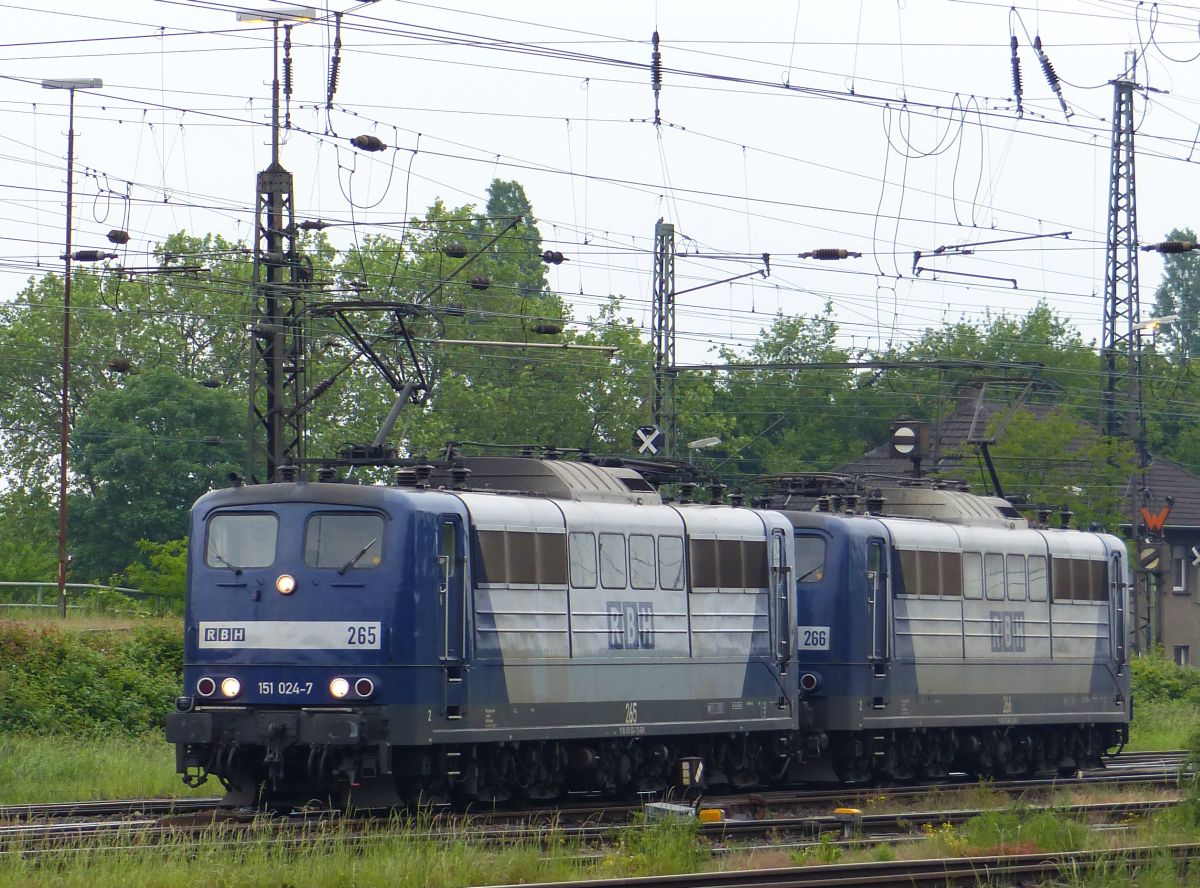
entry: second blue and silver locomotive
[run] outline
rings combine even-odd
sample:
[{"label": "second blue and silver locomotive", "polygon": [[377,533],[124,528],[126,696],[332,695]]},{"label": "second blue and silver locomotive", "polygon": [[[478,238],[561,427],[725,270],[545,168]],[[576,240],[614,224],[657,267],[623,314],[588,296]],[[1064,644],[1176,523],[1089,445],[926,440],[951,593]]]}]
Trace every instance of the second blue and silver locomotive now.
[{"label": "second blue and silver locomotive", "polygon": [[193,507],[187,600],[184,693],[166,727],[182,774],[192,783],[214,775],[228,787],[228,802],[285,804],[317,797],[368,807],[450,801],[552,798],[577,789],[626,794],[688,784],[749,786],[820,779],[899,779],[956,772],[1013,773],[1091,765],[1125,738],[1130,712],[1123,625],[1127,584],[1124,546],[1109,535],[1031,526],[1005,502],[933,488],[897,488],[884,498],[822,512],[665,501],[633,470],[558,460],[479,458],[460,466],[400,471],[393,486],[293,481],[214,491]]}]

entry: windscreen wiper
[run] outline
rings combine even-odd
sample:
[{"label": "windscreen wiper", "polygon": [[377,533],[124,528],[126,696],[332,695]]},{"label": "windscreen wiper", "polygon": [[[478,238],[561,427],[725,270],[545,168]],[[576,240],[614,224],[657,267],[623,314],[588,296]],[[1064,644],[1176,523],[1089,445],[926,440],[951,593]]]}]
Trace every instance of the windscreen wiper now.
[{"label": "windscreen wiper", "polygon": [[219,553],[216,549],[209,548],[209,554],[216,559],[222,564],[230,569],[234,570],[236,576],[241,576],[243,569],[233,564]]},{"label": "windscreen wiper", "polygon": [[350,559],[338,570],[338,575],[344,575],[346,571],[355,565],[362,556],[366,554],[369,549],[377,542],[378,537],[371,540]]}]

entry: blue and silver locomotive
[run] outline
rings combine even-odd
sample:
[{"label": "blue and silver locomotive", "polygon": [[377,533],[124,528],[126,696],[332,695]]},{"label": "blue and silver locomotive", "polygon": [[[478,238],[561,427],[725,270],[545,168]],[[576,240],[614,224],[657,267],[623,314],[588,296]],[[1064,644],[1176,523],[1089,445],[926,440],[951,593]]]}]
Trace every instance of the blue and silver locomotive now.
[{"label": "blue and silver locomotive", "polygon": [[885,511],[882,498],[825,511],[788,511],[713,504],[667,503],[636,471],[560,460],[477,458],[456,467],[401,469],[392,487],[298,480],[210,492],[193,507],[187,596],[184,691],[166,725],[185,781],[220,778],[232,804],[285,804],[317,797],[368,807],[447,801],[553,798],[573,789],[625,794],[685,783],[746,786],[836,776],[846,780],[940,774],[955,770],[1001,773],[1088,765],[1125,737],[1130,708],[1124,647],[1125,555],[1120,542],[1106,535],[1031,527],[1005,503],[949,491],[898,488]]}]

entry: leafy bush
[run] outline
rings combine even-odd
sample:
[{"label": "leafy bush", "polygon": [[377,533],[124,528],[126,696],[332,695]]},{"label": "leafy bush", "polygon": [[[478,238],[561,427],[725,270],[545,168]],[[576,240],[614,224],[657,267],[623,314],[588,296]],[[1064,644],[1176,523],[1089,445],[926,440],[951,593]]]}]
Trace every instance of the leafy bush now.
[{"label": "leafy bush", "polygon": [[1136,705],[1145,702],[1174,701],[1184,700],[1193,703],[1200,703],[1200,670],[1177,665],[1165,656],[1161,648],[1149,653],[1134,657],[1130,662],[1133,697]]},{"label": "leafy bush", "polygon": [[143,622],[131,630],[75,631],[53,627],[34,627],[11,622],[0,622],[0,731],[81,736],[121,734],[134,735],[160,731],[180,687],[182,667],[182,633],[176,621]]}]

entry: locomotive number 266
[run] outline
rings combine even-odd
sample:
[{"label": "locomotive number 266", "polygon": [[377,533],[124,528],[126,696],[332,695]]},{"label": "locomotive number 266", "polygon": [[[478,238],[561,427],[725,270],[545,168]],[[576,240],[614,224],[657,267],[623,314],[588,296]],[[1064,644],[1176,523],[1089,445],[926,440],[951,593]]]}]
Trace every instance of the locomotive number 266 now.
[{"label": "locomotive number 266", "polygon": [[798,626],[798,650],[829,650],[829,626]]}]

